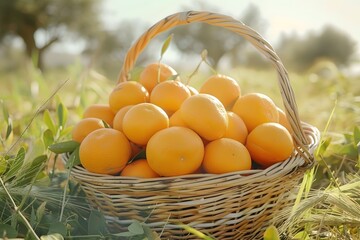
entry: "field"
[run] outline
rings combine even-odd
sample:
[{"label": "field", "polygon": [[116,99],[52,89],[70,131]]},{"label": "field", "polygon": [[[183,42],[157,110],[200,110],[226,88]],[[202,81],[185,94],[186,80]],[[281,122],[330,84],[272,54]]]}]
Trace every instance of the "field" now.
[{"label": "field", "polygon": [[[42,73],[30,66],[26,66],[17,72],[0,72],[0,134],[0,175],[1,179],[0,194],[0,232],[6,231],[6,237],[18,237],[29,239],[62,239],[61,235],[69,239],[158,239],[145,224],[135,222],[128,232],[111,235],[105,225],[103,216],[98,212],[89,208],[78,185],[68,179],[68,172],[60,159],[46,148],[51,144],[69,139],[72,126],[80,118],[84,108],[92,103],[106,103],[108,95],[116,82],[108,79],[93,69],[87,69],[79,63],[63,69],[55,69]],[[308,171],[300,189],[301,193],[290,218],[279,230],[283,238],[296,239],[360,239],[360,177],[359,173],[360,161],[359,155],[360,151],[360,93],[359,76],[348,76],[330,64],[303,74],[289,73],[291,82],[296,98],[301,120],[317,127],[322,135],[321,144],[315,154],[316,166]],[[262,92],[272,97],[278,105],[282,106],[275,70],[261,70],[238,68],[227,73],[238,80],[243,93],[250,92]],[[197,87],[209,72],[201,72],[194,76],[192,84]],[[203,239],[212,239],[204,235]],[[185,78],[191,73],[184,73]]]}]

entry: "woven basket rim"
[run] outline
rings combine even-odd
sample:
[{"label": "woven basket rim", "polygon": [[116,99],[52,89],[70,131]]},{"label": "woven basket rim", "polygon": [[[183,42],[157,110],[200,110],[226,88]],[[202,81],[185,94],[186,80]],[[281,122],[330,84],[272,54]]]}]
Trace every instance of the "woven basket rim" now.
[{"label": "woven basket rim", "polygon": [[[286,160],[275,164],[265,169],[245,170],[220,174],[215,174],[205,173],[184,175],[180,176],[151,178],[144,178],[126,177],[118,175],[110,175],[94,173],[88,171],[79,165],[72,168],[72,175],[75,175],[75,178],[87,179],[90,180],[94,178],[101,184],[104,182],[110,183],[113,181],[120,181],[123,183],[151,183],[172,181],[180,181],[189,180],[189,182],[196,179],[206,181],[215,180],[221,178],[241,177],[250,179],[256,179],[260,177],[273,175],[275,178],[277,174],[284,174],[284,172],[291,172],[299,168],[308,168],[312,165],[304,165],[304,160],[299,157],[299,153],[296,153]],[[312,154],[319,142],[320,138],[319,130],[315,127],[303,122],[304,129],[310,142],[308,146]],[[69,154],[65,154],[61,157],[65,163],[68,160]]]}]

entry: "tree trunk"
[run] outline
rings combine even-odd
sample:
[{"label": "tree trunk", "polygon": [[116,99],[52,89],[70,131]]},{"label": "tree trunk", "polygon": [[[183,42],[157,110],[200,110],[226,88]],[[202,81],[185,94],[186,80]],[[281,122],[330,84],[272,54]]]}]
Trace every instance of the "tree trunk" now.
[{"label": "tree trunk", "polygon": [[26,54],[33,63],[35,67],[40,69],[42,72],[43,68],[42,55],[43,51],[36,46],[36,42],[34,37],[36,29],[31,27],[32,26],[24,25],[18,29],[18,33],[19,35],[23,40],[25,44],[26,52]]},{"label": "tree trunk", "polygon": [[43,49],[38,49],[37,47],[37,60],[36,58],[37,62],[35,63],[37,67],[38,69],[39,67],[39,70],[43,71],[44,69],[43,54],[44,50],[43,52]]}]

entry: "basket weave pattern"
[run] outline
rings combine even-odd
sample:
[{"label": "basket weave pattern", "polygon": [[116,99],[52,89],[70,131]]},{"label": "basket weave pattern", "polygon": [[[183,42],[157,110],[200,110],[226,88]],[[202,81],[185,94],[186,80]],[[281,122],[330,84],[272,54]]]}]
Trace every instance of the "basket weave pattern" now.
[{"label": "basket weave pattern", "polygon": [[270,224],[278,224],[285,220],[293,204],[299,182],[303,177],[304,172],[313,162],[312,154],[319,141],[319,132],[315,127],[300,121],[293,92],[289,82],[287,72],[271,46],[256,32],[242,23],[230,17],[213,13],[192,11],[174,14],[160,21],[154,25],[137,40],[129,50],[126,57],[118,81],[126,81],[130,79],[129,73],[134,66],[137,58],[150,41],[160,33],[176,26],[188,24],[195,22],[202,22],[227,29],[243,37],[253,44],[258,50],[272,62],[278,73],[279,85],[284,104],[286,114],[293,129],[296,151],[293,156],[284,162],[276,164],[264,170],[253,170],[221,174],[196,174],[184,176],[149,179],[138,179],[126,177],[101,175],[88,172],[80,166],[74,167],[71,173],[72,177],[81,184],[91,204],[102,211],[108,218],[110,225],[119,229],[126,229],[133,219],[145,222],[154,230],[161,234],[161,239],[198,239],[182,229],[178,224],[187,224],[217,239],[261,239],[264,229]]}]

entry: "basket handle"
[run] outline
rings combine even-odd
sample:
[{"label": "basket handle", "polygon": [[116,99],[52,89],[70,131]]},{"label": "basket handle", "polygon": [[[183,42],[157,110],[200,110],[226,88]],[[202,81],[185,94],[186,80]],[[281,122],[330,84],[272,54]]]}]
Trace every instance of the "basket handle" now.
[{"label": "basket handle", "polygon": [[215,26],[221,27],[229,30],[243,37],[255,46],[254,47],[272,62],[278,73],[278,81],[286,115],[294,132],[293,136],[296,147],[298,151],[305,159],[305,165],[309,165],[313,163],[313,158],[308,149],[309,142],[303,130],[299,116],[293,90],[290,84],[287,71],[286,70],[280,59],[270,44],[262,38],[262,36],[254,30],[243,23],[228,16],[210,12],[196,11],[188,11],[173,14],[161,20],[148,29],[132,46],[128,51],[125,57],[122,69],[121,69],[118,81],[121,82],[126,81],[130,78],[129,74],[135,64],[138,57],[151,40],[159,34],[168,30],[174,27],[188,24],[198,22],[206,23]]}]

